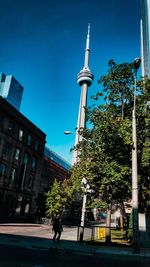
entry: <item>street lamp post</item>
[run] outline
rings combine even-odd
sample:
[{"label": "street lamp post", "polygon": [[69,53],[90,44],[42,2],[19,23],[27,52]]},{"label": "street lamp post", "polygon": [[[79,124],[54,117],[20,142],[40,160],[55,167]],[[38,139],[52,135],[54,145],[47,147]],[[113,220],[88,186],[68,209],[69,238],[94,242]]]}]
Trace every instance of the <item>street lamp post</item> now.
[{"label": "street lamp post", "polygon": [[[74,132],[70,131],[64,131],[65,136],[66,135],[75,134],[77,138],[77,135],[81,137],[77,139],[80,139],[80,143],[82,140],[89,141],[87,139],[82,136],[81,131],[77,130],[79,131]],[[74,165],[74,164],[79,162],[79,151],[75,148],[74,147],[73,156],[73,160],[72,165]],[[79,145],[79,142],[78,143]]]},{"label": "street lamp post", "polygon": [[[78,162],[79,158],[79,153],[76,149],[75,147],[73,151],[73,156],[72,165],[76,164]],[[66,135],[75,134],[77,139],[78,139],[77,136],[80,135],[79,131],[74,132],[70,131],[64,131],[65,136]]]},{"label": "street lamp post", "polygon": [[133,143],[132,152],[132,203],[133,221],[133,252],[139,252],[139,231],[138,212],[138,186],[137,167],[137,143],[136,124],[136,90],[137,84],[136,86],[137,80],[137,70],[139,69],[141,61],[140,58],[136,58],[134,61],[134,71],[135,69],[134,78],[134,99],[132,115],[132,139]]},{"label": "street lamp post", "polygon": [[81,219],[79,235],[79,241],[82,242],[83,240],[84,229],[85,223],[86,206],[87,199],[87,195],[88,191],[89,193],[93,190],[90,190],[90,187],[86,178],[84,177],[81,182],[81,187],[83,191],[84,194],[83,195],[82,208]]},{"label": "street lamp post", "polygon": [[[81,218],[81,219],[78,235],[78,241],[83,242],[83,238],[84,232],[85,223],[86,207],[87,197],[87,193],[91,193],[94,192],[90,187],[86,178],[84,177],[81,182],[81,187],[83,191],[82,209]],[[70,134],[74,134],[74,132],[68,131],[64,131],[64,134],[68,135]],[[82,136],[82,139],[86,141],[88,141],[87,139]],[[80,134],[80,133],[81,132],[77,133]]]}]

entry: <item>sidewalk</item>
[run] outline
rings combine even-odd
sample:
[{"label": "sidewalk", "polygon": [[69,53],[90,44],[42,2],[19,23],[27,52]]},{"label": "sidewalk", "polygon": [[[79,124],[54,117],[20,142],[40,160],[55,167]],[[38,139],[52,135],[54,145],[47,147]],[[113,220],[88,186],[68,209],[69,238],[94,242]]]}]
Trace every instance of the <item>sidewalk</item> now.
[{"label": "sidewalk", "polygon": [[72,253],[77,254],[97,257],[102,255],[107,257],[111,256],[112,257],[131,257],[137,259],[137,258],[150,260],[150,249],[142,249],[141,247],[140,253],[132,253],[132,248],[111,247],[83,244],[85,243],[79,243],[75,240],[77,240],[77,227],[69,227],[63,226],[64,230],[62,234],[60,243],[58,245],[57,243],[53,244],[52,239],[53,234],[51,226],[38,224],[0,224],[0,245],[4,245],[24,247],[30,249],[40,249],[63,253]]}]

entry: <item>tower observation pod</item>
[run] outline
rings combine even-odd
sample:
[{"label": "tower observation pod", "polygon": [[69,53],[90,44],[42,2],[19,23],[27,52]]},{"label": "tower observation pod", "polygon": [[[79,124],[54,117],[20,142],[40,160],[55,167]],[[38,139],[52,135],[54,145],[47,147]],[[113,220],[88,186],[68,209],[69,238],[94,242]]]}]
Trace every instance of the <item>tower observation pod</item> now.
[{"label": "tower observation pod", "polygon": [[[88,87],[92,84],[94,77],[89,67],[89,63],[90,47],[90,23],[88,26],[88,31],[87,35],[85,52],[84,65],[83,69],[78,73],[77,78],[77,82],[81,87],[81,92],[79,109],[77,127],[76,131],[75,146],[81,141],[82,141],[82,136],[80,133],[85,127],[86,129],[86,118],[85,109],[87,106],[87,97]],[[78,161],[78,151],[74,150],[73,159],[73,164],[77,163]]]}]

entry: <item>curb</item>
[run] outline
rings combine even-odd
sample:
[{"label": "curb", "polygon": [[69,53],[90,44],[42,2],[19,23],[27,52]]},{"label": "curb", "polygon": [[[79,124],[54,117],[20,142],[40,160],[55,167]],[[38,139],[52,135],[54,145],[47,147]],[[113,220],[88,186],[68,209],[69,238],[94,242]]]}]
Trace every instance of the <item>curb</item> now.
[{"label": "curb", "polygon": [[150,254],[146,255],[145,254],[144,252],[140,253],[134,253],[127,251],[120,251],[104,250],[104,249],[93,251],[84,251],[80,249],[67,248],[58,246],[57,247],[53,247],[47,248],[49,247],[34,246],[34,245],[31,247],[28,249],[37,249],[48,250],[48,252],[58,253],[79,255],[93,257],[102,257],[100,256],[107,257],[115,258],[122,257],[125,259],[129,258],[135,260],[150,260]]},{"label": "curb", "polygon": [[67,254],[81,255],[85,256],[94,257],[111,257],[115,258],[122,257],[125,259],[129,258],[135,260],[145,260],[150,261],[150,255],[149,251],[147,252],[143,249],[142,248],[140,253],[132,253],[132,250],[120,250],[102,247],[100,248],[87,247],[81,246],[73,248],[74,247],[65,247],[65,244],[62,243],[57,245],[58,244],[53,245],[50,243],[44,242],[46,243],[41,244],[31,243],[30,244],[21,240],[11,237],[11,240],[7,241],[7,237],[5,240],[5,238],[1,240],[0,245],[11,246],[12,246],[29,249],[32,250],[44,250],[49,252]]}]

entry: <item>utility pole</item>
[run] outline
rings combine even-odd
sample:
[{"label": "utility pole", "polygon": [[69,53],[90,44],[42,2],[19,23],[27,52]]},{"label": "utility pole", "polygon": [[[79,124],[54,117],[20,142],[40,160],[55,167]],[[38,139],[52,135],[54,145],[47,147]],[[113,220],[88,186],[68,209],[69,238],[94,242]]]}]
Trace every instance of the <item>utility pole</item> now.
[{"label": "utility pole", "polygon": [[138,181],[137,162],[137,142],[136,123],[136,96],[137,78],[137,70],[138,70],[140,66],[141,60],[140,58],[136,58],[134,61],[134,71],[135,69],[134,78],[134,99],[132,115],[132,139],[133,143],[132,152],[132,204],[133,222],[133,252],[135,253],[139,252],[139,229],[138,210]]}]

